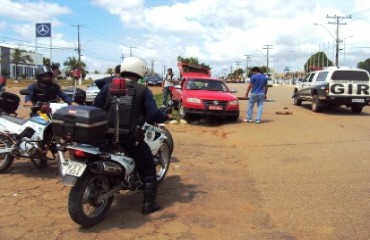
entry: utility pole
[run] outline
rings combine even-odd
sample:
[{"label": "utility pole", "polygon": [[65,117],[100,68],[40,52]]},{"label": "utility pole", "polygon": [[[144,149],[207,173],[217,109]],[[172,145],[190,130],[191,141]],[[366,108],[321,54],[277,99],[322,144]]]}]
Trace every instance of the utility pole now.
[{"label": "utility pole", "polygon": [[327,22],[330,24],[335,24],[337,25],[336,30],[336,48],[335,59],[335,63],[336,67],[339,67],[339,45],[341,41],[340,42],[339,35],[339,26],[342,25],[346,25],[346,23],[341,23],[340,21],[344,19],[351,19],[351,15],[342,17],[343,16],[335,16],[337,15],[331,16],[327,15],[326,18],[333,18],[337,20],[334,22]]},{"label": "utility pole", "polygon": [[82,70],[81,67],[81,52],[80,35],[80,27],[83,25],[78,24],[76,25],[72,25],[72,27],[77,27],[78,33],[78,46],[77,50],[78,56],[78,66],[77,66],[79,71],[81,75],[79,79],[79,85],[81,85]]},{"label": "utility pole", "polygon": [[235,63],[236,67],[235,72],[236,70],[235,74],[236,72],[236,81],[238,81],[239,77],[239,66],[241,62],[240,61],[236,61]]},{"label": "utility pole", "polygon": [[155,61],[153,59],[151,62],[151,74],[154,75],[154,65]]},{"label": "utility pole", "polygon": [[246,58],[246,74],[248,74],[249,62],[252,56],[253,55],[244,55]]},{"label": "utility pole", "polygon": [[128,47],[130,50],[130,57],[132,57],[132,48],[136,48],[137,47],[129,46]]},{"label": "utility pole", "polygon": [[269,71],[269,50],[271,50],[273,45],[264,45],[264,48],[262,48],[267,50],[267,56],[266,54],[267,62],[267,75]]}]

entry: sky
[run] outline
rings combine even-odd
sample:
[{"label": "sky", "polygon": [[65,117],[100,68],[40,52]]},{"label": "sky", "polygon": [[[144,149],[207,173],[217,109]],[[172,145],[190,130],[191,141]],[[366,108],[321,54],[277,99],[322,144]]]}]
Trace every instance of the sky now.
[{"label": "sky", "polygon": [[[267,65],[276,72],[283,72],[288,69],[292,71],[302,71],[304,64],[311,55],[319,51],[325,52],[331,61],[335,63],[335,47],[337,36],[340,41],[339,66],[356,67],[358,63],[370,58],[370,0],[267,0],[254,1],[246,0],[62,0],[0,0],[0,45],[20,48],[41,53],[62,65],[68,57],[78,57],[78,42],[80,42],[81,60],[85,62],[90,72],[98,71],[103,73],[121,62],[123,57],[135,56],[145,60],[149,68],[161,74],[170,66],[177,73],[177,57],[197,57],[200,62],[211,66],[213,76],[222,76],[238,68]],[[52,38],[35,38],[35,23],[52,23]],[[339,17],[339,34],[337,30],[336,17]]]}]

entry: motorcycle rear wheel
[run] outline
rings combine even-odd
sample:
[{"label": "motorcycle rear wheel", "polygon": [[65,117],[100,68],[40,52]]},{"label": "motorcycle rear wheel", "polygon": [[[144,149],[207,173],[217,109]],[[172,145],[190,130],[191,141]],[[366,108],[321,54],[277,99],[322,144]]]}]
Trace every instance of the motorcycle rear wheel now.
[{"label": "motorcycle rear wheel", "polygon": [[156,168],[157,182],[161,182],[164,178],[166,175],[170,165],[170,160],[171,156],[170,151],[170,146],[169,142],[165,139],[159,149],[157,153],[154,157],[155,165],[156,163]]},{"label": "motorcycle rear wheel", "polygon": [[113,196],[104,201],[100,202],[96,199],[100,196],[110,190],[110,185],[109,181],[107,177],[103,175],[96,175],[87,170],[84,175],[79,178],[76,183],[71,189],[69,194],[68,205],[68,209],[70,216],[74,222],[80,225],[85,227],[89,227],[97,224],[103,221],[107,214],[112,204]]},{"label": "motorcycle rear wheel", "polygon": [[[9,154],[11,153],[0,153],[0,173],[2,173],[6,171],[11,165],[14,159],[14,157]],[[9,148],[12,146],[12,142],[7,136],[1,135],[0,136],[0,149],[4,149]]]}]

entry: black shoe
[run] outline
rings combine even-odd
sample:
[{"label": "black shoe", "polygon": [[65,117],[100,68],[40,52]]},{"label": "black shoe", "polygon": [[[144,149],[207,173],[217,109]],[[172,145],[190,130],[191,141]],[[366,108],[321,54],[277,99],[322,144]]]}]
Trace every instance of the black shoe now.
[{"label": "black shoe", "polygon": [[144,215],[148,215],[148,214],[152,213],[161,209],[161,206],[159,205],[155,202],[156,198],[157,188],[157,184],[156,182],[154,183],[146,183],[145,182],[143,191],[144,195],[143,207],[142,211]]},{"label": "black shoe", "polygon": [[150,214],[161,209],[161,206],[155,203],[153,204],[145,204],[144,202],[143,210],[143,214],[146,215]]}]

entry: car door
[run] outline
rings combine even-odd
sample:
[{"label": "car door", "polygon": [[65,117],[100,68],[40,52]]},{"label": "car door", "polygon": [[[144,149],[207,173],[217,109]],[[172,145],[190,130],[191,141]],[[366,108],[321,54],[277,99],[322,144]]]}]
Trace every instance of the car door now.
[{"label": "car door", "polygon": [[307,75],[306,76],[303,80],[301,84],[301,89],[299,90],[300,92],[301,98],[308,99],[312,98],[311,97],[311,89],[312,81],[315,76],[316,72],[312,72]]}]

